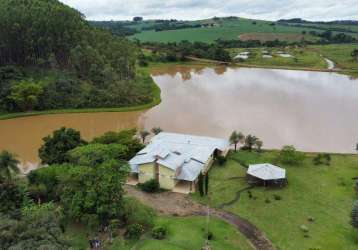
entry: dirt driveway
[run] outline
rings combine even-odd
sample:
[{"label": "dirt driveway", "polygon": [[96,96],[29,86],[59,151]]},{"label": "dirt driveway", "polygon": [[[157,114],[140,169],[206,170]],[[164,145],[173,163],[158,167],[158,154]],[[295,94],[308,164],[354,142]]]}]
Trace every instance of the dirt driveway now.
[{"label": "dirt driveway", "polygon": [[[127,185],[126,190],[128,195],[136,198],[143,203],[151,207],[160,213],[160,214],[174,216],[203,216],[207,214],[207,207],[193,200],[187,195],[177,193],[167,192],[152,194],[145,193],[132,186]],[[263,233],[258,228],[248,221],[235,214],[222,210],[211,208],[210,211],[211,215],[221,219],[232,225],[240,231],[245,236],[255,249],[260,250],[274,250],[276,249]]]}]

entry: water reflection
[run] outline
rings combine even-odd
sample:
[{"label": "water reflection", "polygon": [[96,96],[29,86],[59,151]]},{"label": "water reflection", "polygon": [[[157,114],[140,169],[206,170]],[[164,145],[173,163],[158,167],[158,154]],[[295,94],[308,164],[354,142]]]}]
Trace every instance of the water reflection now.
[{"label": "water reflection", "polygon": [[183,80],[182,74],[188,74],[188,67],[171,67],[170,72],[176,71],[178,74],[157,74],[153,77],[162,89],[163,102],[145,114],[145,127],[159,126],[169,131],[226,137],[234,130],[239,130],[245,133],[252,133],[263,139],[266,148],[277,148],[287,144],[292,144],[302,150],[313,151],[346,152],[354,152],[354,146],[358,139],[358,118],[356,107],[358,100],[358,81],[350,80],[347,76],[330,73],[259,69],[244,69],[221,67],[200,69],[199,74],[197,70],[190,70],[191,78]]}]

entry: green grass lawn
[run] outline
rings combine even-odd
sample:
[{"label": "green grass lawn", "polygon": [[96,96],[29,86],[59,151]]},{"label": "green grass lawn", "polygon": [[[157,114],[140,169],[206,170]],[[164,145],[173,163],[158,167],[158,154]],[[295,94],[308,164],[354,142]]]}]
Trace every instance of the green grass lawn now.
[{"label": "green grass lawn", "polygon": [[[301,250],[306,249],[322,249],[335,250],[340,249],[349,250],[358,249],[358,231],[353,229],[349,223],[353,200],[357,198],[353,190],[354,182],[352,178],[358,176],[358,156],[348,155],[332,155],[332,161],[331,166],[316,166],[312,164],[312,153],[301,166],[281,166],[286,168],[289,185],[283,189],[268,189],[257,187],[251,191],[255,199],[250,199],[247,192],[242,193],[240,200],[230,206],[223,208],[247,219],[260,228],[279,249]],[[272,152],[258,153],[240,152],[232,154],[224,167],[215,166],[210,173],[210,181],[211,205],[217,207],[234,199],[237,191],[248,186],[244,178],[229,179],[233,177],[244,177],[247,170],[234,159],[239,159],[247,164],[256,163],[275,163],[276,153]],[[304,238],[304,234],[300,229],[300,225],[306,225],[309,229],[308,238]],[[274,195],[282,196],[282,200],[274,200]],[[315,222],[309,222],[308,217],[315,217]],[[206,202],[195,194],[194,199]],[[265,203],[266,199],[270,199],[270,203]]]},{"label": "green grass lawn", "polygon": [[[327,65],[324,59],[320,55],[319,53],[302,48],[285,48],[287,49],[279,48],[255,48],[251,49],[230,49],[229,51],[233,59],[238,53],[242,52],[247,51],[251,53],[247,60],[242,60],[241,63],[250,65],[263,66],[281,67],[304,68],[316,69],[318,70],[323,69],[327,69]],[[293,56],[289,58],[280,57],[276,52],[281,51],[291,55]],[[263,58],[263,51],[267,51],[273,58]]]},{"label": "green grass lawn", "polygon": [[[133,249],[140,250],[186,250],[201,249],[201,248],[205,242],[206,217],[187,217],[183,218],[179,217],[158,217],[155,225],[162,225],[167,227],[168,234],[165,240],[156,240],[152,238],[150,232],[146,233],[140,241],[125,241],[123,238],[119,237],[115,239],[112,245],[108,245],[103,249],[112,250],[129,250]],[[210,219],[209,229],[213,234],[213,239],[210,243],[214,250],[253,250],[243,235],[232,226],[218,219]],[[66,235],[73,248],[77,250],[88,249],[87,231],[83,227],[77,226],[72,226],[67,229]]]},{"label": "green grass lawn", "polygon": [[354,61],[352,57],[351,58],[351,54],[354,49],[358,49],[358,44],[339,44],[335,45],[331,45],[313,46],[309,46],[309,48],[316,51],[331,60],[335,62],[337,67],[343,69],[354,70],[358,70],[358,61]]}]

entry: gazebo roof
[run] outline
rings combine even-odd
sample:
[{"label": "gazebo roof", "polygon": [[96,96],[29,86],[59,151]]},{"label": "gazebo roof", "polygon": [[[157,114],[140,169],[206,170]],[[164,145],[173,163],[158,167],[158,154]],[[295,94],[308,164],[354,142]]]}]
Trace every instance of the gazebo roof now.
[{"label": "gazebo roof", "polygon": [[266,163],[264,164],[260,164],[250,165],[247,174],[263,180],[272,180],[285,179],[286,177],[286,170],[282,168],[275,166],[271,164]]}]

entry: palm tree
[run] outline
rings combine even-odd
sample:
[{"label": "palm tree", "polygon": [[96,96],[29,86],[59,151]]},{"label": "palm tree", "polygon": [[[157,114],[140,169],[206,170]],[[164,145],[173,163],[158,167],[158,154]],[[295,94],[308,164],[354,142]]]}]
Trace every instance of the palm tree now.
[{"label": "palm tree", "polygon": [[252,135],[248,135],[245,140],[245,146],[250,152],[255,144],[256,146],[257,141],[259,140],[258,138]]},{"label": "palm tree", "polygon": [[243,142],[243,141],[245,137],[241,132],[233,131],[229,139],[229,140],[232,145],[235,145],[235,151],[237,151],[237,145],[242,142]]},{"label": "palm tree", "polygon": [[15,173],[19,173],[20,171],[18,167],[19,162],[14,155],[7,151],[2,151],[0,154],[0,179],[11,180],[12,174]]},{"label": "palm tree", "polygon": [[150,135],[151,134],[147,131],[145,130],[141,130],[143,131],[140,131],[140,136],[143,142],[144,145],[145,141],[146,137]]},{"label": "palm tree", "polygon": [[162,132],[164,131],[159,127],[155,127],[153,128],[152,128],[151,132],[156,135],[157,135]]}]

